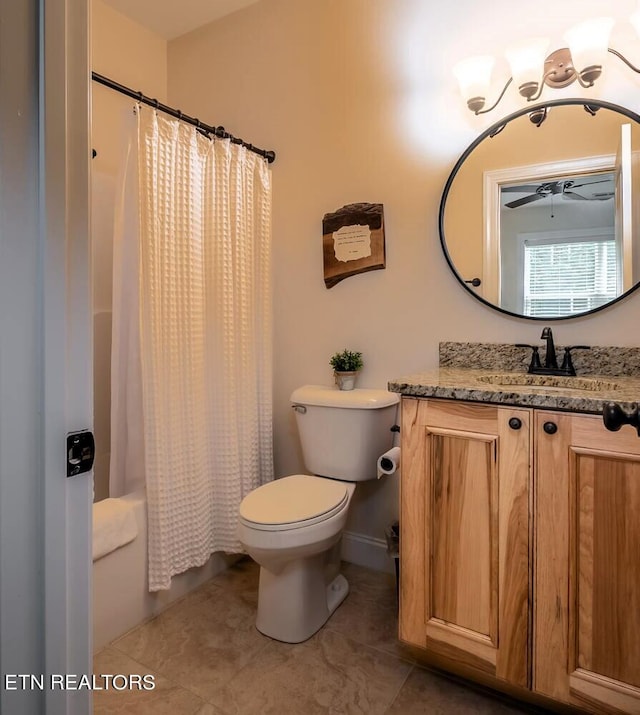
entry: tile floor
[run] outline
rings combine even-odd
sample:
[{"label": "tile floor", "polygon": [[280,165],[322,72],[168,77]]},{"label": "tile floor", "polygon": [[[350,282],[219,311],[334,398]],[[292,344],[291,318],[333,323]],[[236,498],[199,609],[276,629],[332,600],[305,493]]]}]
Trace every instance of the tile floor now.
[{"label": "tile floor", "polygon": [[415,665],[396,639],[395,578],[345,563],[343,572],[351,584],[351,593],[320,632],[303,644],[291,645],[274,641],[260,634],[254,626],[259,568],[247,558],[202,586],[153,619],[126,634],[95,655],[94,670],[97,674],[154,674],[156,686],[154,690],[107,690],[94,692],[94,712],[98,715],[110,713],[133,713],[137,715],[313,715],[317,714],[348,715],[479,714],[515,715],[528,711],[454,682]]}]

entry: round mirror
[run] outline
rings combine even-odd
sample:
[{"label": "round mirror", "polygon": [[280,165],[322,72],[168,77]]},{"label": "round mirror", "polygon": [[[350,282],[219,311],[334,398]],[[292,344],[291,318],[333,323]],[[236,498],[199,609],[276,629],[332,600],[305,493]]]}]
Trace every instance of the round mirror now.
[{"label": "round mirror", "polygon": [[640,281],[640,116],[625,108],[596,100],[570,99],[524,108],[490,127],[470,145],[457,162],[445,186],[439,215],[440,238],[447,261],[461,284],[483,302],[503,312],[516,316],[547,321],[582,315],[602,309],[634,290]]}]

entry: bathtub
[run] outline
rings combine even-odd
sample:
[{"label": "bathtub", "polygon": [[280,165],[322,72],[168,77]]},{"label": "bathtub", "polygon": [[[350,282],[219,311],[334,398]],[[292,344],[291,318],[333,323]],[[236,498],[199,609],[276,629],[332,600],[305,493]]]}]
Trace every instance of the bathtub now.
[{"label": "bathtub", "polygon": [[188,593],[235,562],[240,556],[215,552],[204,566],[191,569],[173,578],[171,588],[167,591],[149,593],[147,586],[147,531],[146,496],[144,491],[132,493],[120,498],[131,505],[137,522],[138,534],[131,542],[114,550],[93,562],[93,651],[97,652],[109,643],[131,629],[156,615],[169,606],[172,602]]}]

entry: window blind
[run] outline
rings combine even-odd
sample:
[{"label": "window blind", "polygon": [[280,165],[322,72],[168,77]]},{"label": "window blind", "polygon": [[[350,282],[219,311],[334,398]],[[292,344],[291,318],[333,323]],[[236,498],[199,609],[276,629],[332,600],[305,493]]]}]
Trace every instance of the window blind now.
[{"label": "window blind", "polygon": [[615,239],[599,240],[566,240],[553,243],[524,241],[524,314],[534,317],[559,317],[591,310],[612,300],[618,295],[618,274]]}]

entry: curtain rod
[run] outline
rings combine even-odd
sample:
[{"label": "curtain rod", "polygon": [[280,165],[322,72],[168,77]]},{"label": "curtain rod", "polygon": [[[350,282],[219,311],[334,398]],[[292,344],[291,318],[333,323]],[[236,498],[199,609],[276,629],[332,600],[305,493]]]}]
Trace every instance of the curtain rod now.
[{"label": "curtain rod", "polygon": [[198,119],[185,114],[179,110],[173,108],[145,95],[141,91],[136,91],[96,72],[92,72],[92,79],[103,85],[128,96],[139,102],[149,105],[180,120],[192,125],[206,135],[214,135],[220,138],[229,138],[232,143],[239,144],[251,151],[258,154],[266,159],[268,163],[273,163],[276,155],[274,151],[261,149],[234,136],[225,130],[222,126],[216,127],[205,124]]}]

